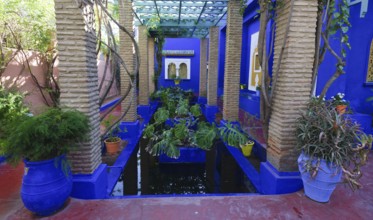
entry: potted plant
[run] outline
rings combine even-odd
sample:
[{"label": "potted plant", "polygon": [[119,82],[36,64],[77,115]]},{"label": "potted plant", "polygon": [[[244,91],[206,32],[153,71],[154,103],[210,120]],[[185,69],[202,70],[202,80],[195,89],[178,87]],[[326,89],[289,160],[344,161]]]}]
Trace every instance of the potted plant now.
[{"label": "potted plant", "polygon": [[353,190],[361,186],[358,181],[361,176],[361,172],[360,167],[366,163],[368,153],[371,148],[372,140],[372,135],[368,136],[362,132],[358,124],[352,121],[349,117],[339,114],[331,101],[323,101],[313,97],[308,104],[307,111],[302,114],[298,121],[296,132],[297,138],[297,146],[301,153],[298,159],[299,168],[303,182],[306,196],[318,202],[327,202],[336,186],[340,181],[343,174],[344,179]]},{"label": "potted plant", "polygon": [[339,114],[343,114],[345,113],[348,106],[348,102],[344,99],[345,94],[341,93],[338,93],[332,97],[332,102],[336,109]]},{"label": "potted plant", "polygon": [[120,132],[121,131],[118,126],[113,127],[115,128],[110,128],[112,124],[113,119],[113,115],[109,115],[108,118],[103,121],[103,123],[106,129],[109,129],[109,132],[108,130],[104,141],[105,145],[107,154],[112,155],[118,153],[120,149],[121,139],[121,138],[117,136],[118,132]]},{"label": "potted plant", "polygon": [[241,130],[239,124],[237,123],[228,122],[223,125],[223,126],[219,127],[219,133],[223,141],[227,143],[229,145],[235,147],[240,147],[244,156],[249,157],[251,154],[254,145],[254,141],[250,140],[248,136],[245,132]]},{"label": "potted plant", "polygon": [[174,79],[174,81],[175,85],[179,85],[181,80],[180,76],[176,76]]},{"label": "potted plant", "polygon": [[36,214],[44,216],[52,214],[62,208],[71,193],[72,187],[72,176],[69,165],[65,155],[75,148],[78,142],[86,141],[86,136],[89,130],[89,122],[87,117],[83,114],[75,110],[68,110],[57,108],[48,108],[45,112],[33,117],[22,115],[6,123],[5,128],[5,138],[0,147],[0,154],[7,156],[7,163],[16,164],[23,159],[25,164],[25,171],[22,184],[21,193],[21,197],[25,207]]},{"label": "potted plant", "polygon": [[243,90],[247,88],[246,84],[240,84],[240,89]]}]

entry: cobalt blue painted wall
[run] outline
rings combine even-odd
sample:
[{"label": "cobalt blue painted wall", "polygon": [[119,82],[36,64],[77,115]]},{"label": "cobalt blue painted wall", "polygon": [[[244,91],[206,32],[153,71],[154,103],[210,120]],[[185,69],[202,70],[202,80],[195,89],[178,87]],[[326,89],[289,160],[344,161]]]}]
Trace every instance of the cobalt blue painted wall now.
[{"label": "cobalt blue painted wall", "polygon": [[[372,88],[373,90],[373,85],[365,85],[365,81],[367,72],[370,47],[370,44],[373,38],[373,2],[369,2],[368,11],[364,18],[360,18],[360,9],[361,5],[360,3],[350,7],[350,21],[352,26],[348,33],[350,42],[352,49],[347,51],[346,66],[345,68],[346,74],[337,79],[330,88],[327,94],[327,99],[339,92],[346,93],[346,99],[350,101],[351,107],[356,112],[368,114],[373,114],[373,108],[372,104],[366,102],[367,97],[373,96]],[[326,82],[335,70],[335,66],[336,60],[329,54],[327,54],[324,61],[320,67],[317,88],[317,93],[319,95]],[[331,44],[337,51],[340,40],[338,39]]]},{"label": "cobalt blue painted wall", "polygon": [[218,52],[219,50],[218,65],[218,87],[219,89],[223,89],[224,85],[224,70],[225,58],[226,40],[226,27],[224,27],[220,29],[219,38],[219,45]]},{"label": "cobalt blue painted wall", "polygon": [[161,75],[158,82],[159,86],[165,87],[169,87],[174,86],[174,80],[165,80],[165,58],[186,58],[191,59],[191,80],[182,80],[180,83],[180,87],[185,90],[188,89],[192,89],[195,93],[199,93],[199,79],[200,57],[200,40],[197,38],[166,38],[163,50],[194,50],[194,56],[188,56],[190,57],[184,56],[164,56],[162,60],[162,70]]}]

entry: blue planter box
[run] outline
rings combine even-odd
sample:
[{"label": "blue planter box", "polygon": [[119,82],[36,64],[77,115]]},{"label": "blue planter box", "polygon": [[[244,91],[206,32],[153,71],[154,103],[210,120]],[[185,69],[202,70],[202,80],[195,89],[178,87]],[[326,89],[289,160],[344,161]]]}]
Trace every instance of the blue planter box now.
[{"label": "blue planter box", "polygon": [[0,164],[5,161],[5,157],[1,156],[0,157]]},{"label": "blue planter box", "polygon": [[206,160],[206,151],[199,148],[189,147],[180,147],[180,157],[176,159],[174,159],[169,157],[165,154],[160,155],[158,159],[159,159],[159,163],[204,163]]}]

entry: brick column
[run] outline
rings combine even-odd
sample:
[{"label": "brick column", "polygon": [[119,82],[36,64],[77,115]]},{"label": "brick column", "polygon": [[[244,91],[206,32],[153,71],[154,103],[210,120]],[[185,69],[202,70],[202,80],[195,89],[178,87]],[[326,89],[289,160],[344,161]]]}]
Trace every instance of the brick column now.
[{"label": "brick column", "polygon": [[[120,42],[119,53],[125,63],[128,70],[133,74],[134,66],[133,45],[131,39],[127,34],[120,30],[119,36],[120,34]],[[133,122],[137,120],[137,104],[136,83],[133,83],[133,87],[126,98],[121,104],[121,112],[122,114],[126,111],[129,105],[129,109],[123,120],[124,121],[129,122]],[[119,4],[119,20],[120,24],[124,26],[128,30],[133,31],[133,24],[132,3],[129,1],[122,1],[123,4]],[[131,79],[121,64],[120,72],[121,74],[120,81],[121,79],[121,95],[124,95],[128,88]]]},{"label": "brick column", "polygon": [[61,91],[60,105],[76,109],[84,113],[89,117],[91,130],[89,134],[89,140],[81,145],[78,150],[69,154],[69,158],[72,163],[72,170],[74,174],[92,174],[101,163],[101,150],[99,124],[99,103],[98,81],[95,32],[94,27],[95,25],[94,20],[93,5],[89,5],[81,4],[81,10],[75,0],[55,0],[57,37],[59,57],[59,83]]},{"label": "brick column", "polygon": [[206,64],[207,58],[207,45],[208,39],[204,38],[202,39],[200,39],[200,75],[199,92],[199,96],[202,97],[206,97],[207,93],[206,82],[206,76],[207,68]]},{"label": "brick column", "polygon": [[140,59],[139,80],[139,105],[148,105],[149,103],[149,83],[148,62],[148,38],[147,33],[146,26],[139,26],[138,35],[139,33],[138,42],[140,53]]},{"label": "brick column", "polygon": [[[296,137],[294,134],[296,125],[296,120],[299,116],[299,113],[306,107],[306,103],[309,99],[311,88],[312,66],[314,58],[317,9],[317,0],[298,0],[294,2],[293,14],[290,24],[290,30],[287,37],[286,44],[281,63],[276,86],[274,91],[273,98],[272,113],[269,126],[269,136],[267,152],[267,159],[278,171],[298,171],[297,166],[296,159],[299,153],[295,151]],[[277,18],[276,25],[276,31],[275,50],[273,68],[273,72],[276,69],[279,55],[283,44],[284,34],[287,27],[290,5],[291,0],[286,0]]]},{"label": "brick column", "polygon": [[153,93],[155,89],[154,80],[153,81],[154,75],[154,56],[155,52],[154,47],[154,38],[149,38],[148,41],[148,55],[149,73],[149,94],[151,94]]},{"label": "brick column", "polygon": [[226,41],[225,67],[224,72],[224,87],[223,110],[223,119],[226,120],[238,121],[239,107],[239,93],[240,71],[241,56],[242,34],[242,16],[239,11],[241,6],[240,0],[230,0],[228,4],[228,16],[227,20]]},{"label": "brick column", "polygon": [[210,38],[209,51],[209,66],[207,84],[207,105],[210,106],[217,106],[217,98],[218,76],[218,59],[219,37],[219,27],[214,26],[216,27],[210,27],[209,34]]}]

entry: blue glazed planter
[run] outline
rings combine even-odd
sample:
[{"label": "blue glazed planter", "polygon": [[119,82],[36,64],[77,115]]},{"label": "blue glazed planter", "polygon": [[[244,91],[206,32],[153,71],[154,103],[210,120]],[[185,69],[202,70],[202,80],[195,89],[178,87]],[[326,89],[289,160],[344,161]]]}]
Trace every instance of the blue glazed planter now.
[{"label": "blue glazed planter", "polygon": [[[328,202],[332,193],[337,185],[341,181],[342,173],[340,167],[332,166],[325,161],[321,159],[320,167],[318,172],[315,178],[311,177],[310,173],[305,170],[305,162],[310,158],[302,153],[298,159],[298,166],[300,171],[304,187],[305,195],[315,201],[320,202]],[[315,162],[316,164],[316,159]]]},{"label": "blue glazed planter", "polygon": [[21,191],[21,198],[26,208],[35,213],[42,216],[50,215],[56,212],[63,207],[71,192],[72,188],[72,175],[69,167],[66,176],[62,169],[63,165],[67,163],[65,156],[61,156],[56,158],[38,162],[30,162],[25,160],[25,171]]}]

